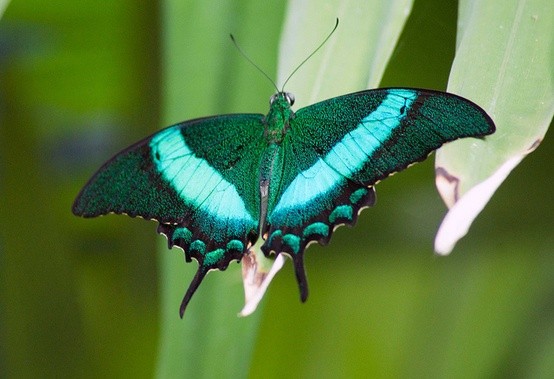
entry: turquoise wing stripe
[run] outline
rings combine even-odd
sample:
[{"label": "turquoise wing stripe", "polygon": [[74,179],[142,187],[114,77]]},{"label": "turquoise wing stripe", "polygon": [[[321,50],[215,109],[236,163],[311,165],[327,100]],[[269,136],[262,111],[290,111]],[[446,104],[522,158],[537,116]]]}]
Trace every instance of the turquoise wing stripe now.
[{"label": "turquoise wing stripe", "polygon": [[384,142],[390,138],[394,130],[400,126],[402,121],[418,95],[413,91],[407,90],[397,90],[390,92],[376,110],[372,112],[362,120],[354,130],[350,132],[325,156],[324,161],[344,176],[349,178],[361,169],[371,155],[378,149],[383,146]]},{"label": "turquoise wing stripe", "polygon": [[246,209],[245,204],[234,186],[226,180],[211,166],[205,160],[196,157],[186,143],[180,129],[167,129],[155,136],[150,143],[153,159],[158,170],[164,179],[168,182],[184,201],[194,208],[214,217],[223,219],[230,223],[239,225],[257,223]]},{"label": "turquoise wing stripe", "polygon": [[343,178],[339,172],[333,169],[322,159],[318,159],[314,165],[299,174],[286,189],[272,213],[273,217],[282,212],[286,213],[290,212],[292,208],[303,207],[326,194],[335,187]]},{"label": "turquoise wing stripe", "polygon": [[369,158],[391,135],[395,129],[399,127],[408,110],[413,103],[417,95],[414,91],[406,90],[399,90],[389,93],[378,107],[359,122],[357,126],[343,137],[323,158],[319,158],[312,166],[298,174],[286,189],[272,212],[275,218],[280,213],[290,212],[292,208],[303,207],[324,196],[343,183],[345,178],[350,178],[362,168]]}]

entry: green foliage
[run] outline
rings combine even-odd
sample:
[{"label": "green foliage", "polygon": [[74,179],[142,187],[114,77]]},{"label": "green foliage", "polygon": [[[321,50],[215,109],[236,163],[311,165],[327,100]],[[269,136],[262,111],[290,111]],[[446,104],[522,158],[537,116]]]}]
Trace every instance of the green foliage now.
[{"label": "green foliage", "polygon": [[110,154],[154,130],[157,124],[156,25],[152,23],[156,10],[150,1],[141,1],[137,10],[137,2],[115,2],[99,7],[97,1],[16,1],[11,2],[0,22],[0,259],[0,377],[128,377],[151,376],[154,371],[158,325],[154,244],[153,240],[154,226],[115,217],[87,221],[73,217],[68,206],[87,178]]},{"label": "green foliage", "polygon": [[[435,245],[438,253],[449,254],[457,240],[466,233],[471,223],[514,167],[529,153],[535,150],[542,141],[554,114],[554,91],[552,53],[554,38],[554,12],[543,11],[552,7],[548,0],[505,3],[500,1],[483,3],[479,1],[465,0],[460,3],[459,23],[456,55],[449,80],[448,90],[474,100],[492,116],[497,126],[497,132],[485,141],[464,140],[459,143],[447,145],[437,153],[436,165],[449,179],[437,177],[437,188],[451,209],[441,226]],[[454,199],[460,199],[454,206]]]},{"label": "green foliage", "polygon": [[344,6],[340,0],[327,1],[323,8],[319,1],[304,0],[290,2],[288,7],[279,48],[278,69],[277,73],[278,85],[282,84],[295,68],[321,41],[330,30],[336,17],[340,20],[339,27],[323,48],[307,62],[289,82],[287,88],[295,93],[297,109],[325,99],[368,88],[374,88],[378,86],[411,9],[412,0],[381,1],[371,0],[358,3],[356,7]]},{"label": "green foliage", "polygon": [[0,0],[0,18],[1,18],[9,2],[9,0]]},{"label": "green foliage", "polygon": [[[449,81],[449,90],[472,99],[486,109],[493,117],[498,126],[498,132],[485,144],[475,146],[468,142],[449,146],[441,152],[441,161],[463,175],[466,181],[462,183],[462,193],[488,176],[509,159],[515,156],[525,155],[534,150],[543,139],[554,114],[554,84],[553,77],[554,15],[552,3],[547,0],[507,3],[498,1],[497,7],[477,1],[465,0],[460,5],[460,29],[458,35],[458,46]],[[473,154],[472,160],[480,163],[467,166],[468,150]]]}]

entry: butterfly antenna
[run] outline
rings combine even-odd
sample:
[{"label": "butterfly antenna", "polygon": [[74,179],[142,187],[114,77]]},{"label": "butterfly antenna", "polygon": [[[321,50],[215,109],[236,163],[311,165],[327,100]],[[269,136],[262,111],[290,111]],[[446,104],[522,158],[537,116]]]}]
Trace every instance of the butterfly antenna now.
[{"label": "butterfly antenna", "polygon": [[279,90],[276,84],[259,66],[251,60],[247,54],[242,50],[236,41],[233,35],[234,34],[230,34],[230,37],[233,43],[241,55],[254,67],[264,76],[270,81],[277,91],[278,92],[280,91]]},{"label": "butterfly antenna", "polygon": [[285,86],[291,78],[314,54],[318,52],[321,48],[335,32],[338,26],[339,22],[339,17],[338,19],[337,17],[335,26],[329,34],[312,53],[299,64],[291,73],[283,84],[281,92],[283,92]]}]

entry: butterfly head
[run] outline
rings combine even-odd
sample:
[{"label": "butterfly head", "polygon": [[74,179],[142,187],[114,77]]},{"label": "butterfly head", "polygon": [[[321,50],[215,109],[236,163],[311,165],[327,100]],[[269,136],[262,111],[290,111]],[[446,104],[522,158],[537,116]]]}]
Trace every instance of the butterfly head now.
[{"label": "butterfly head", "polygon": [[270,106],[271,106],[277,101],[285,101],[288,105],[289,107],[293,105],[294,105],[295,99],[294,95],[292,93],[286,92],[278,92],[271,96],[270,101]]}]

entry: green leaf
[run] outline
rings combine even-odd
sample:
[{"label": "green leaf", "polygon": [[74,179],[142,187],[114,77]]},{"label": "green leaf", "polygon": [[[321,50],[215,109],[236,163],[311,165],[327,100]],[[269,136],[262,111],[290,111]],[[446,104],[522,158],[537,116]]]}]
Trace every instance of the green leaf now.
[{"label": "green leaf", "polygon": [[437,153],[436,166],[438,170],[437,186],[444,200],[451,209],[445,218],[436,238],[435,249],[442,254],[449,254],[458,239],[465,235],[472,222],[510,172],[523,158],[540,144],[554,115],[554,87],[552,74],[554,70],[553,50],[554,36],[554,14],[551,1],[547,0],[480,2],[482,1],[460,1],[456,57],[453,64],[448,90],[473,100],[484,108],[493,117],[498,131],[484,141],[467,139],[445,146]]},{"label": "green leaf", "polygon": [[277,84],[281,86],[298,64],[312,52],[332,29],[336,19],[340,20],[339,27],[323,48],[308,61],[288,83],[287,88],[295,94],[297,109],[324,99],[364,89],[377,87],[380,81],[406,20],[411,12],[412,0],[380,1],[375,0],[360,2],[353,4],[338,0],[328,1],[323,5],[319,0],[289,1],[279,52]]},{"label": "green leaf", "polygon": [[10,0],[0,0],[0,18],[1,18],[4,12],[8,5],[9,1]]},{"label": "green leaf", "polygon": [[[229,32],[233,33],[239,42],[263,68],[267,61],[274,62],[278,35],[283,12],[279,3],[270,5],[252,0],[235,1],[227,0],[192,1],[166,0],[162,2],[163,52],[162,62],[163,126],[191,118],[231,112],[265,112],[272,89],[265,80],[260,78],[236,51],[229,38]],[[248,318],[236,317],[242,306],[243,292],[239,265],[233,264],[224,272],[214,272],[209,274],[190,303],[183,320],[179,318],[179,304],[197,268],[196,263],[184,264],[183,251],[176,249],[168,251],[165,243],[160,248],[161,324],[157,376],[161,378],[182,377],[243,377],[248,370],[261,313]],[[262,14],[267,11],[272,16],[271,20],[244,16],[244,14]]]}]

